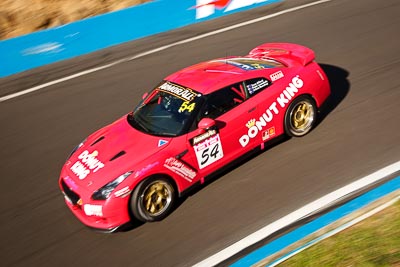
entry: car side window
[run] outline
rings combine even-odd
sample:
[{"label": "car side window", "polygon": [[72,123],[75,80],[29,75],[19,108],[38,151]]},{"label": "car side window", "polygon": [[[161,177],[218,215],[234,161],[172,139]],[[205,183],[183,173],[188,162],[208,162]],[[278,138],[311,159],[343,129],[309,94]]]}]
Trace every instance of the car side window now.
[{"label": "car side window", "polygon": [[270,86],[272,83],[267,79],[263,77],[259,77],[259,78],[250,79],[245,81],[245,86],[246,92],[249,97],[251,97],[257,94],[262,91],[266,88]]},{"label": "car side window", "polygon": [[246,100],[246,93],[244,89],[244,86],[242,82],[226,87],[221,89],[208,95],[201,117],[206,117],[214,119],[218,117],[232,109],[240,104]]}]

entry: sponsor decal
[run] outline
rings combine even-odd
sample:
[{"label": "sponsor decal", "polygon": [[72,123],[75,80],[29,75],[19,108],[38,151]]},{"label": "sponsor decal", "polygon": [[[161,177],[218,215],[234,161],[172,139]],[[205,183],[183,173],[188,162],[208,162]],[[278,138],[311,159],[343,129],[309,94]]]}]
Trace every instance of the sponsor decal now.
[{"label": "sponsor decal", "polygon": [[158,143],[158,147],[160,147],[168,143],[168,141],[164,140],[159,140]]},{"label": "sponsor decal", "polygon": [[159,162],[156,162],[152,163],[144,167],[140,170],[135,172],[134,178],[136,178],[141,175],[145,173],[151,169],[159,164]]},{"label": "sponsor decal", "polygon": [[192,145],[195,145],[199,143],[212,136],[217,134],[217,130],[213,129],[211,129],[206,132],[200,135],[196,136],[192,139]]},{"label": "sponsor decal", "polygon": [[171,157],[165,160],[164,167],[165,167],[175,173],[187,180],[187,181],[192,182],[196,175],[196,172],[191,168],[185,164],[181,161],[175,158]]},{"label": "sponsor decal", "polygon": [[216,60],[218,61],[235,66],[242,69],[246,71],[258,70],[262,69],[271,68],[275,65],[271,65],[271,63],[264,60],[255,59],[251,58],[229,58],[231,59],[221,60]]},{"label": "sponsor decal", "polygon": [[262,133],[262,140],[265,141],[271,138],[275,135],[275,127],[272,127],[268,129]]},{"label": "sponsor decal", "polygon": [[262,89],[267,88],[265,87],[269,86],[269,81],[265,79],[260,79],[255,82],[251,84],[247,84],[246,86],[250,94],[253,94],[259,90]]},{"label": "sponsor decal", "polygon": [[99,205],[85,204],[84,206],[83,204],[83,209],[86,215],[89,216],[97,216],[101,217],[103,216],[102,207],[103,206]]},{"label": "sponsor decal", "polygon": [[176,84],[174,84],[170,82],[166,82],[161,85],[160,85],[158,89],[161,91],[169,93],[173,95],[186,101],[190,102],[195,98],[196,94],[192,89],[186,88],[183,87]]},{"label": "sponsor decal", "polygon": [[242,147],[246,147],[251,139],[256,137],[258,134],[260,132],[267,127],[268,123],[269,123],[273,120],[274,116],[279,114],[280,110],[284,108],[289,102],[303,86],[304,84],[303,80],[297,74],[292,80],[289,84],[282,92],[277,98],[266,110],[258,120],[252,119],[246,123],[246,127],[248,128],[247,133],[240,137],[239,141]]},{"label": "sponsor decal", "polygon": [[215,134],[195,145],[194,148],[199,167],[201,169],[219,160],[224,156],[221,142],[219,134]]},{"label": "sponsor decal", "polygon": [[214,14],[216,8],[220,9],[224,9],[224,12],[226,12],[246,7],[256,4],[264,2],[266,2],[269,0],[197,0],[196,3],[196,19],[199,19],[204,18],[210,16]]},{"label": "sponsor decal", "polygon": [[91,172],[95,173],[96,172],[105,166],[97,157],[98,155],[98,151],[96,150],[91,153],[90,154],[88,150],[84,150],[78,157],[78,159],[70,168],[71,171],[82,180],[83,179],[87,177]]},{"label": "sponsor decal", "polygon": [[63,178],[65,179],[64,180],[66,184],[67,184],[69,188],[75,191],[78,190],[78,187],[76,183],[68,176],[67,176]]},{"label": "sponsor decal", "polygon": [[284,77],[284,75],[282,71],[277,71],[279,72],[276,72],[270,75],[270,77],[271,81],[275,81]]},{"label": "sponsor decal", "polygon": [[118,197],[123,198],[129,195],[132,190],[128,187],[130,186],[127,186],[119,190],[114,193],[115,197]]}]

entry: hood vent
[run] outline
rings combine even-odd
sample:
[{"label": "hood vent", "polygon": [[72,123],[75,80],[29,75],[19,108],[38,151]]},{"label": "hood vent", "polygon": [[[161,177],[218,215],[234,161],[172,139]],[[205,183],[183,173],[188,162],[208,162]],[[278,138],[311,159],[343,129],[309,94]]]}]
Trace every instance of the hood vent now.
[{"label": "hood vent", "polygon": [[112,161],[120,157],[125,154],[127,153],[125,151],[121,151],[118,153],[109,160]]},{"label": "hood vent", "polygon": [[101,137],[96,140],[96,141],[91,144],[91,146],[93,146],[105,138],[104,136]]}]

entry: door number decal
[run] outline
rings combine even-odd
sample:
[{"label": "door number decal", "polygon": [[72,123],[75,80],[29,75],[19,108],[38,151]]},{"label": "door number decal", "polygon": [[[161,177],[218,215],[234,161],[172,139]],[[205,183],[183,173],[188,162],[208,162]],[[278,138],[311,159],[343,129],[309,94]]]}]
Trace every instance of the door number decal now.
[{"label": "door number decal", "polygon": [[219,135],[220,134],[216,134],[196,145],[194,147],[195,152],[199,167],[201,169],[217,161],[222,158],[224,157],[223,153],[221,141]]}]

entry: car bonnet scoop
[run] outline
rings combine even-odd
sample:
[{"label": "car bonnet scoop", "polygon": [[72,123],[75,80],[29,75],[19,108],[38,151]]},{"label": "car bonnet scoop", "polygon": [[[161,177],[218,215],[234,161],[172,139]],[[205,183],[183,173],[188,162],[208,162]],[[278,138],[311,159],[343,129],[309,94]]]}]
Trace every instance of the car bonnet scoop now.
[{"label": "car bonnet scoop", "polygon": [[121,151],[119,152],[110,159],[110,161],[112,161],[124,155],[125,154],[127,153],[125,151]]}]

